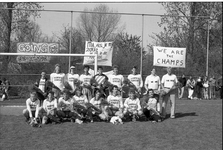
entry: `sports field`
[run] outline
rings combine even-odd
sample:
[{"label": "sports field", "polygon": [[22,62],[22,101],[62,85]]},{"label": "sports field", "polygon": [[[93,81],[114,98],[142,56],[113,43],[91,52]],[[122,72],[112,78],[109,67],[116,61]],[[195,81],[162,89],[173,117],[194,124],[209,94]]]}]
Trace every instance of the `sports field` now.
[{"label": "sports field", "polygon": [[[110,123],[101,122],[97,122],[79,125],[74,123],[69,122],[53,125],[52,124],[46,125],[41,128],[33,128],[25,123],[25,118],[19,114],[24,107],[11,107],[7,106],[12,102],[5,102],[1,102],[0,113],[0,150],[29,150],[38,149],[47,150],[58,149],[69,150],[73,149],[82,150],[137,150],[135,149],[144,150],[158,150],[162,149],[167,150],[222,150],[222,100],[177,100],[176,119],[167,119],[160,123],[144,122],[128,122],[122,125],[114,125]],[[18,102],[17,106],[22,103]],[[5,115],[7,111],[9,115]]]}]

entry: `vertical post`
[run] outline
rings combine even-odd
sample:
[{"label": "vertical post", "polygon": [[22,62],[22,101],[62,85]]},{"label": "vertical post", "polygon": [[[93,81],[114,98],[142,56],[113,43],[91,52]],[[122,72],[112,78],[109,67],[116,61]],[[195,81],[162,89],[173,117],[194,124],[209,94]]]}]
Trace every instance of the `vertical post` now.
[{"label": "vertical post", "polygon": [[208,68],[209,62],[209,21],[208,19],[207,26],[207,52],[206,65],[206,76],[208,76],[208,72],[209,66]]},{"label": "vertical post", "polygon": [[[71,21],[70,32],[70,36],[69,49],[69,54],[71,54],[72,46],[72,29],[73,15],[73,11],[71,11]],[[69,55],[69,60],[68,71],[68,73],[71,65],[71,58]]]},{"label": "vertical post", "polygon": [[97,73],[98,60],[97,56],[99,55],[95,54],[95,58],[94,56],[95,60],[94,71],[94,75],[98,74]]},{"label": "vertical post", "polygon": [[144,14],[142,14],[142,38],[141,49],[141,53],[140,66],[140,75],[143,76],[142,72],[143,68],[143,42],[144,38],[143,40],[144,26]]}]

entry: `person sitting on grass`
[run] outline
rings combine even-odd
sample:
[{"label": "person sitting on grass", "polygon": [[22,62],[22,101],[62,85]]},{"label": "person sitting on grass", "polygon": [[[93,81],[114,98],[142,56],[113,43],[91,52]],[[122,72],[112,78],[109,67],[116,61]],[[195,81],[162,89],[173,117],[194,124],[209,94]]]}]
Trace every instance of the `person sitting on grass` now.
[{"label": "person sitting on grass", "polygon": [[60,121],[57,114],[57,100],[58,99],[54,98],[54,93],[53,91],[49,91],[49,92],[46,99],[44,100],[43,105],[43,111],[44,111],[43,113],[42,124],[46,124],[50,122],[55,123],[60,123]]},{"label": "person sitting on grass", "polygon": [[127,119],[129,119],[133,121],[134,122],[135,122],[137,118],[137,121],[143,113],[141,110],[140,100],[136,97],[136,95],[135,90],[131,89],[130,88],[129,94],[129,98],[126,99],[124,103],[124,117]]},{"label": "person sitting on grass", "polygon": [[95,92],[94,90],[95,94],[94,92],[95,97],[93,97],[90,101],[90,103],[94,106],[92,107],[94,110],[93,116],[99,117],[102,120],[107,121],[109,117],[108,118],[108,114],[106,110],[107,103],[104,98],[104,96],[100,90],[101,89],[95,88]]},{"label": "person sitting on grass", "polygon": [[31,91],[30,93],[30,97],[26,100],[26,109],[23,110],[23,115],[25,116],[26,120],[26,122],[30,123],[34,120],[36,120],[40,121],[39,119],[41,114],[42,108],[41,106],[40,108],[40,101],[37,97],[37,93],[35,91]]},{"label": "person sitting on grass", "polygon": [[85,94],[84,96],[81,88],[77,88],[75,92],[75,95],[73,96],[74,102],[73,106],[74,108],[82,117],[84,119],[87,121],[93,122],[92,109],[90,109],[90,105],[91,107],[90,103],[89,103],[87,98]]},{"label": "person sitting on grass", "polygon": [[108,107],[107,109],[109,116],[120,116],[118,117],[123,118],[123,106],[124,108],[122,97],[120,96],[120,92],[118,90],[118,86],[114,85],[111,92],[112,92],[111,95],[110,95],[107,97]]},{"label": "person sitting on grass", "polygon": [[143,112],[146,117],[153,122],[161,122],[162,120],[162,118],[160,114],[157,110],[157,100],[155,96],[154,98],[154,93],[153,89],[149,89],[148,92],[148,94],[149,96],[147,100],[146,98],[142,105],[143,107]]},{"label": "person sitting on grass", "polygon": [[71,122],[75,122],[79,124],[82,124],[83,121],[81,120],[81,116],[74,110],[73,105],[74,101],[72,97],[71,98],[71,93],[70,91],[65,89],[63,92],[63,97],[59,98],[58,107],[57,106],[58,116],[61,120],[64,119],[70,118],[71,120]]}]

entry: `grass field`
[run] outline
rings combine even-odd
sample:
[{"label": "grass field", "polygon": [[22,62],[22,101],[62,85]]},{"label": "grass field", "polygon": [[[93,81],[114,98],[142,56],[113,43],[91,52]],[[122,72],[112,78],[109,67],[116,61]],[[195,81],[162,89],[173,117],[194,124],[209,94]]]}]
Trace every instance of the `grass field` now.
[{"label": "grass field", "polygon": [[41,128],[33,128],[25,123],[25,119],[23,116],[7,115],[0,115],[0,150],[31,150],[35,149],[44,150],[60,149],[67,150],[115,150],[165,150],[222,150],[222,100],[204,100],[200,101],[196,100],[178,100],[176,110],[176,119],[167,119],[160,123],[142,122],[128,122],[122,125],[114,125],[110,123],[97,122],[79,125],[74,123],[66,122],[61,124],[51,125],[53,124],[46,125]]}]

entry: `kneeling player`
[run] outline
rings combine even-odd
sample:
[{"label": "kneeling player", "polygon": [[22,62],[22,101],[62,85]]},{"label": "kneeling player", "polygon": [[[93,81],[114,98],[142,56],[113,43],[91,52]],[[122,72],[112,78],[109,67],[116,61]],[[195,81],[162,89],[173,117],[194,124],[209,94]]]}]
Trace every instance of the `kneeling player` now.
[{"label": "kneeling player", "polygon": [[143,114],[141,110],[140,101],[136,96],[136,94],[134,90],[130,90],[129,93],[129,98],[126,99],[124,103],[124,115],[127,120],[129,120],[129,119],[133,121],[136,121],[136,119],[139,119],[142,114]]},{"label": "kneeling player", "polygon": [[107,109],[108,111],[109,116],[120,116],[118,117],[123,118],[123,101],[121,96],[119,95],[118,86],[114,85],[112,89],[112,94],[107,97],[107,101],[109,105]]},{"label": "kneeling player", "polygon": [[154,122],[160,122],[162,121],[162,117],[161,117],[159,112],[157,110],[157,100],[155,96],[154,98],[154,91],[151,89],[148,90],[149,97],[146,99],[145,100],[143,108],[143,112],[148,119],[153,121]]},{"label": "kneeling player", "polygon": [[40,108],[40,101],[41,100],[37,99],[37,93],[35,91],[31,91],[33,92],[30,92],[30,99],[29,97],[26,101],[26,106],[27,108],[23,110],[23,114],[26,118],[26,122],[30,123],[31,122],[34,120],[39,120],[41,114],[42,108],[41,106]]},{"label": "kneeling player", "polygon": [[82,124],[82,120],[79,119],[81,119],[80,115],[76,112],[74,111],[73,106],[74,101],[72,97],[71,98],[71,94],[68,90],[64,90],[63,93],[63,97],[60,98],[58,104],[58,109],[57,107],[58,112],[58,116],[62,119],[69,118],[71,118],[71,122],[75,122],[74,121],[79,124]]},{"label": "kneeling player", "polygon": [[53,91],[49,91],[47,98],[47,99],[44,100],[43,105],[44,114],[42,120],[42,124],[46,124],[50,122],[60,123],[60,121],[57,114],[57,100],[58,99],[54,98],[54,93]]},{"label": "kneeling player", "polygon": [[83,118],[88,121],[93,122],[92,109],[90,109],[93,105],[89,103],[87,98],[86,95],[83,95],[81,88],[77,88],[75,92],[75,95],[73,97],[74,101],[73,106],[76,111],[81,115],[82,115]]},{"label": "kneeling player", "polygon": [[93,106],[90,108],[93,109],[93,116],[99,117],[100,119],[105,121],[108,120],[108,114],[106,110],[107,102],[105,100],[103,95],[98,88],[95,88],[95,94],[94,92],[95,97],[93,97],[90,101],[90,102]]}]

